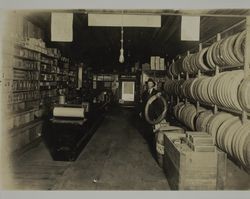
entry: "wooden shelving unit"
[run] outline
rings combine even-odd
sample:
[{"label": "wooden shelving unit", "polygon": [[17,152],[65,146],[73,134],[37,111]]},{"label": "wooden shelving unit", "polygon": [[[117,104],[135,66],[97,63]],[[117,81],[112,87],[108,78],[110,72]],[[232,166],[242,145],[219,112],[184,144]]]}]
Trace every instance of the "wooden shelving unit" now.
[{"label": "wooden shelving unit", "polygon": [[[172,80],[180,80],[181,78],[186,80],[190,78],[190,76],[194,78],[199,78],[205,75],[211,76],[216,75],[223,71],[242,70],[244,70],[244,79],[249,77],[250,73],[250,68],[249,70],[250,64],[250,17],[246,17],[245,24],[246,35],[245,44],[244,64],[236,66],[228,66],[222,67],[216,66],[216,68],[212,70],[204,72],[198,71],[198,73],[196,74],[179,74],[177,78],[172,77]],[[243,110],[242,111],[217,105],[194,100],[192,99],[185,99],[187,98],[182,99],[178,96],[176,96],[176,100],[175,101],[173,96],[171,96],[171,100],[172,108],[174,105],[174,101],[178,103],[182,101],[186,103],[191,103],[195,105],[198,110],[200,106],[206,107],[204,108],[212,109],[215,114],[218,111],[222,111],[227,112],[240,117],[242,121],[243,125],[246,121],[249,121],[250,116],[250,112],[245,112],[247,111]],[[249,168],[245,168],[245,166],[237,159],[229,154],[231,161],[232,159],[235,163],[237,165],[242,169],[247,170],[245,171],[249,172]],[[221,36],[219,33],[216,36],[218,42],[221,38]],[[200,43],[199,48],[200,51],[202,46],[202,45]],[[238,24],[242,26],[242,23]],[[186,53],[189,54],[189,51]]]},{"label": "wooden shelving unit", "polygon": [[[14,41],[9,40],[9,45],[12,48],[6,49],[6,54],[3,56],[9,56],[8,58],[12,60],[10,64],[8,69],[3,70],[2,81],[7,83],[3,85],[4,95],[8,96],[6,101],[3,101],[5,105],[7,105],[6,121],[5,130],[8,131],[8,137],[11,143],[16,143],[10,148],[14,151],[18,150],[37,139],[41,136],[42,125],[42,121],[38,117],[37,112],[39,108],[40,93],[39,86],[40,64],[40,52],[34,50],[32,44],[28,41]],[[26,43],[26,46],[21,45],[20,43]]]},{"label": "wooden shelving unit", "polygon": [[[14,147],[9,147],[15,152],[41,137],[42,123],[42,117],[46,115],[46,111],[51,108],[51,105],[58,101],[58,89],[63,82],[65,88],[67,88],[69,67],[63,67],[60,71],[59,60],[69,63],[69,58],[61,58],[60,51],[54,48],[47,48],[41,38],[41,30],[30,22],[25,18],[20,19],[15,14],[9,18],[11,24],[16,24],[15,31],[11,31],[10,34],[6,34],[3,39],[4,43],[3,54],[4,65],[3,70],[0,70],[1,76],[1,86],[3,107],[7,107],[3,110],[6,121],[3,128],[13,146]],[[61,82],[57,78],[59,76],[63,78]],[[27,26],[28,22],[31,26]],[[73,79],[73,74],[71,74]]]}]

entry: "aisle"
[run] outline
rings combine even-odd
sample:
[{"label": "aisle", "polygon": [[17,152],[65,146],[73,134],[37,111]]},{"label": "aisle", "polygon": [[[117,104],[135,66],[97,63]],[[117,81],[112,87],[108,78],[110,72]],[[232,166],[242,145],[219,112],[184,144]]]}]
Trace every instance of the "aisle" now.
[{"label": "aisle", "polygon": [[152,156],[150,148],[146,140],[149,137],[142,136],[138,130],[133,126],[136,122],[132,116],[132,110],[118,109],[109,113],[104,120],[75,162],[60,162],[52,160],[47,150],[43,144],[24,154],[18,161],[15,166],[14,173],[15,178],[14,183],[16,189],[71,190],[168,190],[169,186],[165,176],[162,170]]},{"label": "aisle", "polygon": [[53,189],[76,189],[80,190],[84,189],[93,190],[155,190],[166,190],[170,188],[164,174],[153,158],[148,145],[146,141],[133,125],[133,119],[131,111],[118,109],[107,115],[101,126],[94,135],[79,157],[77,161],[73,164],[65,171],[63,176],[58,180]]}]

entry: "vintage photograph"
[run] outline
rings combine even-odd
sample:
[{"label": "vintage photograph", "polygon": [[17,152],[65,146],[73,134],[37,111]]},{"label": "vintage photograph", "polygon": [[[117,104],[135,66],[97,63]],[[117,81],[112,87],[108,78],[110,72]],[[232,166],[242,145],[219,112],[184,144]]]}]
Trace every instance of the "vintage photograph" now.
[{"label": "vintage photograph", "polygon": [[221,190],[250,190],[250,22],[250,9],[57,9],[14,9],[1,12],[1,30],[0,107],[1,112],[0,187],[4,190],[91,190],[124,191],[139,190],[159,190],[163,191],[180,190],[208,191]]}]

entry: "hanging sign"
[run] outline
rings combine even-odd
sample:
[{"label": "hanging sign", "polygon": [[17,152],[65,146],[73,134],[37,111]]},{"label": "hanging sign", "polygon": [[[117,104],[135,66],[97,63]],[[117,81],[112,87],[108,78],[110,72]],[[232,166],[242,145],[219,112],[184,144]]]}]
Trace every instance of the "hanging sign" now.
[{"label": "hanging sign", "polygon": [[51,41],[62,42],[72,42],[73,40],[73,13],[57,13],[57,12],[51,14]]},{"label": "hanging sign", "polygon": [[161,16],[159,15],[155,16],[151,15],[133,15],[123,14],[125,15],[119,14],[88,14],[88,26],[105,26],[116,27],[120,27],[121,25],[125,27],[152,27],[157,28],[161,27]]},{"label": "hanging sign", "polygon": [[181,40],[186,41],[199,41],[200,39],[200,17],[194,16],[182,16],[181,27]]}]

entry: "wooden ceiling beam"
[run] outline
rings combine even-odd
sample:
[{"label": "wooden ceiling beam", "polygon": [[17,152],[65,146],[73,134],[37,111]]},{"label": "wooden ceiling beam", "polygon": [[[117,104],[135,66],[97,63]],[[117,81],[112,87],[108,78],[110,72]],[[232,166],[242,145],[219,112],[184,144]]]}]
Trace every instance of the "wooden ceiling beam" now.
[{"label": "wooden ceiling beam", "polygon": [[[184,16],[182,15],[189,16],[197,16],[216,17],[246,17],[250,15],[250,9],[209,9],[211,10],[205,9],[185,10],[160,10],[156,9],[154,10],[123,10],[124,15],[125,14],[129,14],[148,15],[159,15],[166,16],[164,15],[171,16]],[[100,14],[98,13],[107,14],[121,14],[122,10],[79,10],[79,12],[83,12],[85,14]],[[229,10],[231,12],[225,12]]]}]

